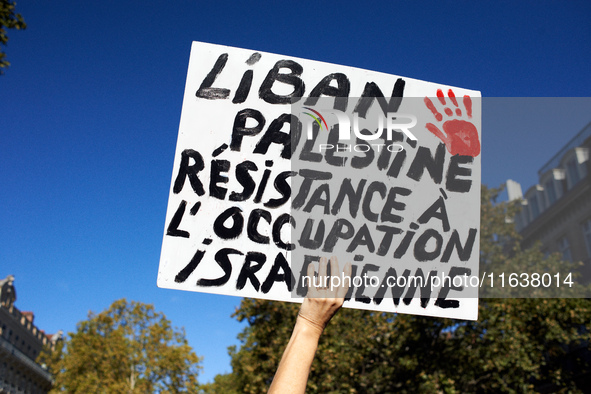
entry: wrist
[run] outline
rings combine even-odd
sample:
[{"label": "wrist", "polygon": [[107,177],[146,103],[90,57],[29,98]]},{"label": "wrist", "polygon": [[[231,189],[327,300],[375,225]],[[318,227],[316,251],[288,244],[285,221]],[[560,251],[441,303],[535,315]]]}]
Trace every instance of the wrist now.
[{"label": "wrist", "polygon": [[323,332],[325,327],[322,325],[300,314],[298,314],[296,322],[296,327],[306,332],[310,332],[311,334],[315,334],[319,337]]}]

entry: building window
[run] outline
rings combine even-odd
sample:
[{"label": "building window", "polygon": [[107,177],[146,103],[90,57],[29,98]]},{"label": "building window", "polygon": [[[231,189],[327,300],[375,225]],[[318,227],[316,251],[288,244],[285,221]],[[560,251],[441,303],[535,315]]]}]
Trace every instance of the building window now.
[{"label": "building window", "polygon": [[559,250],[562,255],[563,260],[568,261],[572,261],[572,257],[569,243],[567,237],[564,237],[559,240]]},{"label": "building window", "polygon": [[548,205],[554,204],[557,198],[556,197],[556,192],[554,186],[553,180],[550,180],[546,182],[545,186],[546,194],[548,201]]},{"label": "building window", "polygon": [[569,182],[570,188],[574,187],[574,185],[578,183],[580,179],[578,169],[578,165],[577,160],[574,158],[567,162],[567,173],[569,178]]},{"label": "building window", "polygon": [[587,249],[588,256],[591,257],[591,219],[588,219],[587,221],[583,223],[583,232],[586,245]]}]

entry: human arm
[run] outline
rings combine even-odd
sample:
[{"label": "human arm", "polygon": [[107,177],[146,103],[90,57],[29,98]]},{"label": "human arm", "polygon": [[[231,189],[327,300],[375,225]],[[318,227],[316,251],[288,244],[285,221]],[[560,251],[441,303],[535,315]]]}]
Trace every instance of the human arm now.
[{"label": "human arm", "polygon": [[[332,281],[327,288],[320,288],[313,286],[309,281],[308,293],[300,309],[292,335],[285,350],[268,393],[305,393],[308,377],[318,344],[319,339],[327,324],[342,305],[348,289],[343,280],[338,286],[332,287]],[[326,277],[328,261],[324,258],[320,260],[319,271],[319,277]],[[330,261],[331,273],[334,275],[340,273],[336,257],[332,257]],[[351,277],[351,264],[347,264],[343,271],[343,277]],[[314,267],[309,264],[307,274],[309,279],[314,277]]]}]

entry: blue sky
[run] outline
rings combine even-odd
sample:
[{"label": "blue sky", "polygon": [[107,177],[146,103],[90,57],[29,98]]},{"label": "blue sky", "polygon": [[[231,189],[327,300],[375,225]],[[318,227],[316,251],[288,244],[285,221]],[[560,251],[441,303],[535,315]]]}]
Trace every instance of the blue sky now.
[{"label": "blue sky", "polygon": [[[484,97],[585,97],[591,95],[590,2],[517,1],[475,2],[395,1],[368,3],[347,1],[287,2],[111,1],[98,2],[21,0],[16,6],[28,24],[26,31],[11,31],[6,53],[12,65],[0,79],[0,277],[15,274],[19,309],[35,311],[37,326],[51,333],[61,329],[68,332],[91,311],[99,312],[121,297],[153,304],[177,326],[183,326],[196,353],[205,357],[202,382],[230,369],[226,347],[236,343],[241,326],[231,316],[240,298],[159,289],[155,286],[179,120],[191,42],[202,41],[358,67],[481,91]],[[509,177],[522,183],[524,190],[535,182],[537,170],[591,120],[591,99],[509,101],[505,107],[484,103],[482,142],[482,183],[497,187]]]}]

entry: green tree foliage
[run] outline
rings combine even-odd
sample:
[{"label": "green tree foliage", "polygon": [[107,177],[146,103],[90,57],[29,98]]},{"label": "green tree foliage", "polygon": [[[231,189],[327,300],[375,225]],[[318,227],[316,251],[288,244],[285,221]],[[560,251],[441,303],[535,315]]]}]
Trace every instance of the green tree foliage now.
[{"label": "green tree foliage", "polygon": [[200,358],[196,355],[188,344],[183,331],[173,329],[170,323],[162,313],[155,312],[153,306],[123,299],[114,302],[109,309],[98,314],[89,313],[88,319],[79,323],[75,333],[70,333],[63,346],[43,359],[54,375],[55,383],[54,392],[83,393],[166,393],[197,392],[197,380]]},{"label": "green tree foliage", "polygon": [[232,374],[225,374],[221,375],[215,375],[214,382],[205,384],[200,386],[199,394],[241,394],[242,392],[239,387]]},{"label": "green tree foliage", "polygon": [[[343,309],[332,320],[321,339],[316,358],[312,366],[308,386],[309,393],[345,392],[354,393],[415,392],[479,392],[521,392],[566,390],[576,392],[585,388],[584,383],[590,379],[589,355],[591,339],[591,302],[586,299],[526,299],[522,298],[498,299],[480,299],[478,322]],[[291,332],[300,305],[249,299],[244,299],[235,314],[236,319],[249,323],[239,337],[242,344],[239,349],[230,348],[233,373],[216,378],[215,382],[203,388],[210,393],[222,392],[225,386],[239,392],[260,393],[268,388]],[[499,190],[482,189],[481,262],[489,270],[509,266],[513,269],[528,268],[529,273],[541,269],[573,270],[573,266],[555,256],[545,259],[537,248],[522,251],[513,225],[506,220],[516,212],[516,205],[494,202]]]},{"label": "green tree foliage", "polygon": [[2,47],[7,45],[8,40],[7,29],[16,29],[18,30],[27,28],[23,18],[20,14],[15,14],[16,3],[11,0],[0,0],[0,75],[4,74],[4,69],[8,67],[10,64],[6,59],[6,55],[4,52]]}]

